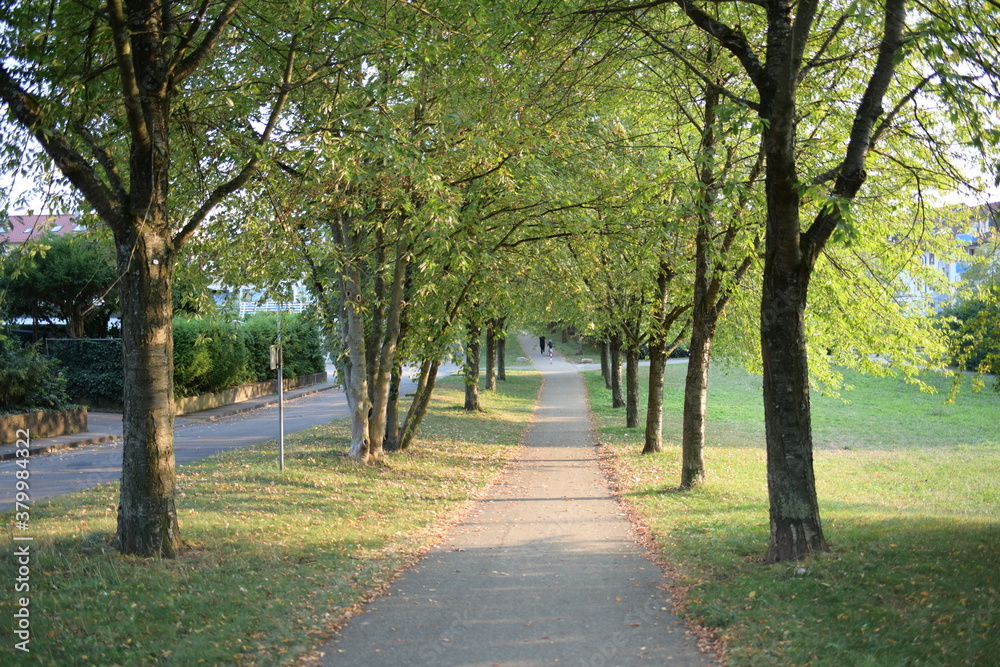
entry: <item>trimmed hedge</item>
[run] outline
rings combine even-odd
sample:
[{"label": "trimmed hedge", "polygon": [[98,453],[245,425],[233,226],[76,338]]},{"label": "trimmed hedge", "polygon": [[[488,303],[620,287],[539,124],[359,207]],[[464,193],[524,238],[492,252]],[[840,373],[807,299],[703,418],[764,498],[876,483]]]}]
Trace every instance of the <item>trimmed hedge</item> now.
[{"label": "trimmed hedge", "polygon": [[77,401],[84,401],[93,406],[108,407],[120,407],[122,403],[123,389],[123,360],[122,341],[118,338],[106,338],[102,339],[46,339],[46,354],[60,361],[67,383],[67,393]]},{"label": "trimmed hedge", "polygon": [[[275,344],[277,324],[275,313],[260,313],[242,323],[219,319],[177,317],[174,321],[174,395],[179,398],[218,391],[245,383],[275,379],[275,372],[270,369],[270,346]],[[121,406],[123,393],[122,344],[120,339],[48,339],[47,344],[48,355],[62,361],[69,395],[75,400],[101,406]],[[282,317],[282,339],[284,350],[284,376],[288,378],[324,372],[325,366],[318,329],[306,316],[285,313]]]},{"label": "trimmed hedge", "polygon": [[[317,325],[308,316],[296,314],[281,314],[281,333],[284,361],[283,375],[287,378],[303,376],[323,372],[326,367]],[[270,346],[275,344],[277,335],[277,315],[273,313],[259,313],[246,320],[242,327],[249,352],[248,366],[252,381],[262,381],[274,379],[276,372],[270,369]]]},{"label": "trimmed hedge", "polygon": [[243,332],[238,324],[224,320],[185,318],[174,318],[173,336],[174,342],[174,397],[183,397],[214,392],[241,384],[248,381],[247,359],[248,353]]}]

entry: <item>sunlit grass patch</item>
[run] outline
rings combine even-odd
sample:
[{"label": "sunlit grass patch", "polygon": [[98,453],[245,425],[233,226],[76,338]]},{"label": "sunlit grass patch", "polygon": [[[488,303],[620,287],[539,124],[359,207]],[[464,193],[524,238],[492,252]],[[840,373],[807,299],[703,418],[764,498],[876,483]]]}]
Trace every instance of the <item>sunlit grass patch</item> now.
[{"label": "sunlit grass patch", "polygon": [[[119,556],[110,545],[116,522],[117,483],[35,504],[30,518],[34,558],[31,568],[31,653],[22,657],[26,664],[76,665],[197,664],[275,665],[287,663],[328,636],[335,620],[419,552],[514,457],[538,395],[540,376],[528,371],[510,372],[497,393],[482,392],[485,413],[472,415],[456,409],[464,398],[461,378],[445,379],[437,390],[420,433],[410,452],[389,456],[383,465],[358,466],[345,459],[349,428],[343,420],[286,437],[286,471],[278,472],[275,442],[230,452],[179,468],[177,510],[186,550],[177,560],[145,560]],[[11,513],[5,514],[4,561],[12,566]],[[11,596],[3,596],[3,613],[10,618]]]},{"label": "sunlit grass patch", "polygon": [[843,399],[815,397],[812,410],[817,424],[815,466],[824,529],[833,551],[798,562],[763,566],[768,539],[766,471],[759,379],[737,371],[713,372],[708,415],[707,484],[691,492],[676,491],[680,478],[680,422],[684,367],[668,367],[665,421],[666,452],[651,456],[641,456],[641,431],[623,429],[624,411],[611,411],[600,375],[587,377],[605,455],[614,468],[624,495],[650,527],[663,556],[678,567],[687,592],[687,612],[692,619],[715,628],[728,640],[730,665],[976,665],[993,663],[1000,648],[1000,493],[997,482],[1000,477],[1000,395],[964,396],[956,406],[944,406],[945,395],[925,395],[894,379],[850,378],[858,388]]}]

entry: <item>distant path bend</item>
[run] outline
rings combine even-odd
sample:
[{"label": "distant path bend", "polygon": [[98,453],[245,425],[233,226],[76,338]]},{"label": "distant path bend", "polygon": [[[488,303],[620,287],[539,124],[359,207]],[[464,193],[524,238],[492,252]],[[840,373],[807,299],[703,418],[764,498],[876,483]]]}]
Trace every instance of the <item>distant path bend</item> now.
[{"label": "distant path bend", "polygon": [[[695,641],[669,611],[660,568],[647,559],[597,465],[582,380],[569,362],[529,353],[545,380],[524,453],[465,519],[382,596],[365,607],[334,640],[322,647],[322,664],[336,667],[396,665],[532,667],[538,665],[608,666],[669,665],[700,666],[714,663],[696,649]],[[524,350],[538,350],[534,339],[523,339]]]}]

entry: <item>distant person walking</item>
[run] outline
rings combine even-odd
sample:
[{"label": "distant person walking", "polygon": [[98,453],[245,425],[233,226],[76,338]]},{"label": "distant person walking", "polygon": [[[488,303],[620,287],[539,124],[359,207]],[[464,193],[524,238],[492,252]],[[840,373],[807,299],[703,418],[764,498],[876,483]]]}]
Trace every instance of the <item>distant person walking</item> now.
[{"label": "distant person walking", "polygon": [[543,336],[539,336],[540,353],[544,356],[546,349],[546,338]]}]

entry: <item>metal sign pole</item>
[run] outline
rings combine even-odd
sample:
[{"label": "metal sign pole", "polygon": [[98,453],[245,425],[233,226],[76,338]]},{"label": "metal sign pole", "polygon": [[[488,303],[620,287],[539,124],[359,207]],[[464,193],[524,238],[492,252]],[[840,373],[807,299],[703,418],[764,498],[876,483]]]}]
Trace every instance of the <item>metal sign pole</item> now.
[{"label": "metal sign pole", "polygon": [[284,471],[284,426],[283,403],[283,356],[282,352],[280,327],[281,321],[281,313],[279,309],[277,320],[277,370],[278,392],[279,435],[279,471]]}]

